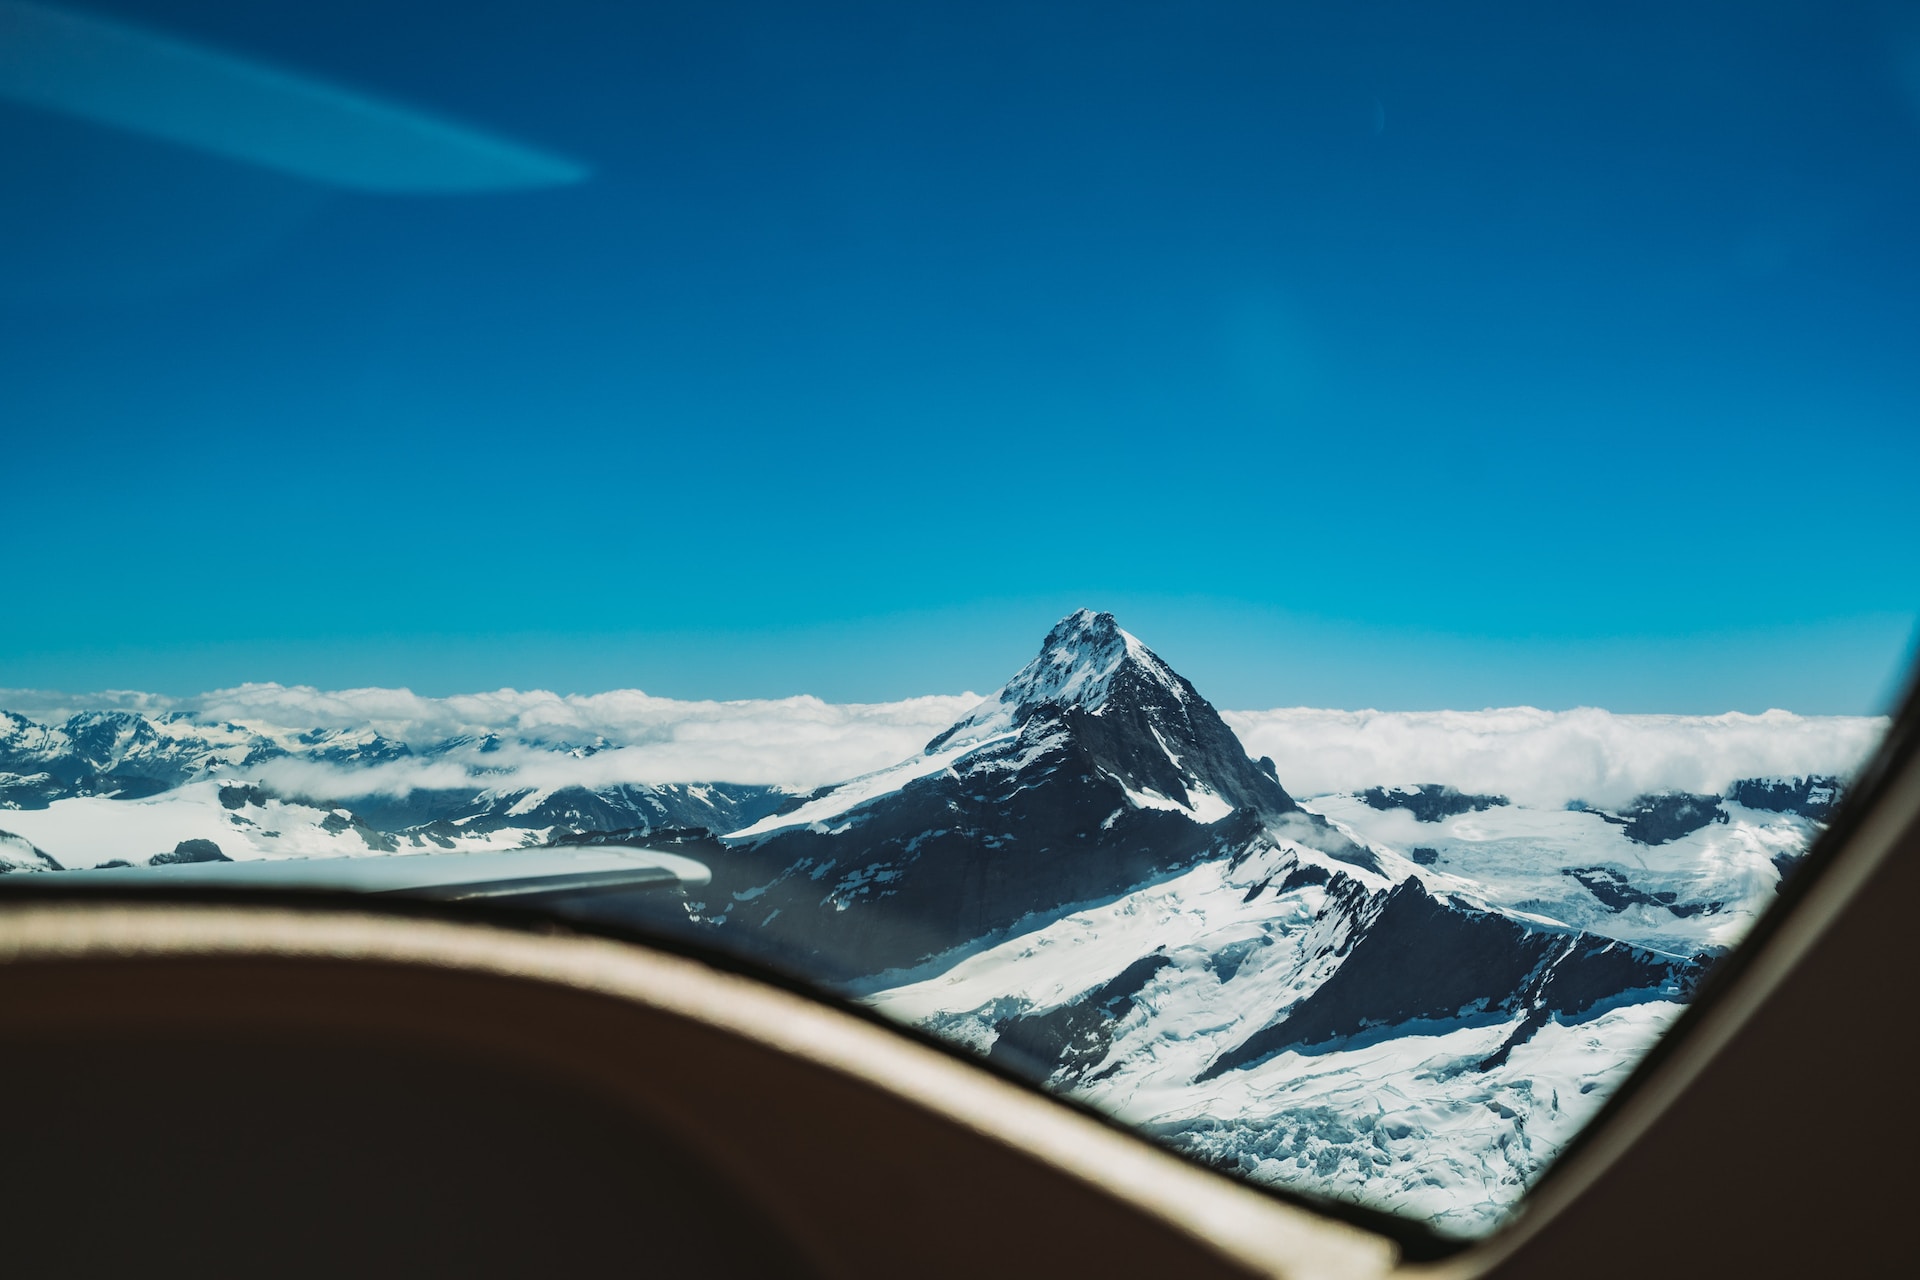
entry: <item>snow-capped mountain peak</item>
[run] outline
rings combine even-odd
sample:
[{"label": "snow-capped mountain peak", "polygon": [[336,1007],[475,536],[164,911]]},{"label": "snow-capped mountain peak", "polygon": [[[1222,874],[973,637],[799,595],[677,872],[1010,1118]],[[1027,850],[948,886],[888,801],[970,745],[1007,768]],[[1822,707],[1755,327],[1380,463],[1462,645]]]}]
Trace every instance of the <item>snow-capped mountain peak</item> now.
[{"label": "snow-capped mountain peak", "polygon": [[1098,716],[1119,689],[1132,685],[1143,686],[1179,704],[1196,696],[1191,686],[1134,636],[1120,628],[1112,614],[1082,608],[1058,621],[1044,639],[1038,656],[1023,667],[1002,688],[927,745],[929,755],[967,742],[980,742],[1016,730],[1043,708],[1074,708]]},{"label": "snow-capped mountain peak", "polygon": [[1191,688],[1133,635],[1120,628],[1112,614],[1081,609],[1057,622],[1043,641],[1040,655],[1025,667],[996,695],[999,704],[1030,708],[1039,704],[1074,705],[1096,714],[1106,702],[1122,669],[1131,665],[1139,675],[1184,702]]},{"label": "snow-capped mountain peak", "polygon": [[999,690],[929,742],[921,753],[886,769],[856,778],[728,835],[731,840],[756,840],[789,828],[841,822],[923,780],[945,774],[998,786],[1009,777],[1038,781],[1067,766],[1073,775],[1097,777],[1118,788],[1122,808],[1168,810],[1207,825],[1245,808],[1267,821],[1278,821],[1298,808],[1278,782],[1271,761],[1254,762],[1200,692],[1106,613],[1082,609],[1058,621],[1047,634],[1037,655]]},{"label": "snow-capped mountain peak", "polygon": [[1031,660],[1000,690],[906,761],[822,792],[727,835],[728,856],[715,862],[713,889],[694,909],[701,927],[721,927],[755,947],[797,950],[849,980],[927,962],[928,958],[1074,903],[1108,900],[1209,858],[1236,856],[1286,838],[1373,869],[1372,856],[1313,815],[1303,814],[1280,784],[1270,761],[1254,762],[1202,694],[1106,614],[1081,610],[1055,624]]}]

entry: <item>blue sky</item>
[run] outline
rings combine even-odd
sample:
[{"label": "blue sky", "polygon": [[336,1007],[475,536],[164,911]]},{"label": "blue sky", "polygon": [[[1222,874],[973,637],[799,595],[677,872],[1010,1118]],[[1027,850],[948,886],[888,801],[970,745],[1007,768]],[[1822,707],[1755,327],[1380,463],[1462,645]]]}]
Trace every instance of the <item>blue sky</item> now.
[{"label": "blue sky", "polygon": [[584,182],[459,196],[370,193],[0,100],[0,148],[14,174],[0,219],[0,470],[12,539],[0,631],[0,687],[202,689],[250,680],[459,688],[639,686],[664,695],[871,698],[993,686],[1070,607],[1109,607],[1223,705],[1608,706],[1618,710],[1879,710],[1910,647],[1919,596],[1920,26],[1894,8],[1837,4],[620,4],[249,4],[96,2],[86,9],[579,161]]}]

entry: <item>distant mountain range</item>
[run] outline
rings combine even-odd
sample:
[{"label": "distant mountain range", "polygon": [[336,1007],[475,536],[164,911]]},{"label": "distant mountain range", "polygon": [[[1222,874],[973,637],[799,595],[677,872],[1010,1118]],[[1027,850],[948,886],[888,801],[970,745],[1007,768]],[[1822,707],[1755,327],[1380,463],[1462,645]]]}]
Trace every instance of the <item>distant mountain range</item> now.
[{"label": "distant mountain range", "polygon": [[[119,710],[77,713],[58,725],[42,725],[10,712],[0,712],[0,810],[45,810],[62,800],[137,801],[189,792],[203,798],[214,825],[198,837],[226,840],[243,854],[308,856],[365,852],[365,842],[323,840],[330,815],[342,814],[356,828],[387,836],[379,848],[474,849],[540,844],[569,832],[695,827],[726,831],[749,823],[792,799],[791,788],[723,783],[531,786],[520,780],[505,753],[583,759],[606,749],[606,741],[522,740],[507,744],[495,736],[462,735],[416,747],[362,727],[271,732],[174,713],[152,717]],[[303,794],[299,786],[263,784],[254,779],[289,767],[322,766],[331,785],[325,797]],[[433,780],[432,766],[443,766],[444,784],[392,789],[376,775],[381,766],[420,766],[419,777]],[[244,807],[214,800],[244,779],[258,808],[286,809],[286,819],[262,826]],[[339,781],[358,771],[367,778],[368,793],[338,797]],[[139,857],[141,850],[129,846],[115,856]]]},{"label": "distant mountain range", "polygon": [[[580,785],[542,761],[584,762],[618,743],[483,733],[406,743],[366,728],[269,729],[175,713],[81,712],[56,725],[0,714],[0,871],[227,858],[346,856],[594,843],[665,844],[710,863],[713,880],[689,898],[652,896],[603,908],[622,920],[756,957],[845,991],[1248,1176],[1423,1214],[1443,1226],[1483,1226],[1541,1170],[1773,895],[1844,791],[1833,775],[1738,779],[1719,795],[1661,792],[1622,805],[1537,808],[1438,784],[1379,785],[1298,801],[1270,759],[1254,760],[1205,697],[1105,613],[1065,617],[1008,683],[895,766],[816,790],[722,783]],[[342,796],[340,779],[365,778],[364,794]],[[302,793],[305,777],[325,778],[328,794]]]}]

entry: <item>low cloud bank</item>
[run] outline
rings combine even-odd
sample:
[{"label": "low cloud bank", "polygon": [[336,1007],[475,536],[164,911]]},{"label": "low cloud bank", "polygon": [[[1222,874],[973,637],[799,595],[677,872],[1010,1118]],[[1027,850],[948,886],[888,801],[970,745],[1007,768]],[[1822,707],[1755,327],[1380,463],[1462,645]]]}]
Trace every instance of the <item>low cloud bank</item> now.
[{"label": "low cloud bank", "polygon": [[1554,712],[1529,708],[1428,712],[1343,711],[1297,708],[1222,713],[1253,756],[1272,756],[1283,785],[1303,796],[1382,785],[1449,784],[1470,792],[1503,794],[1526,805],[1558,806],[1574,799],[1612,807],[1639,795],[1668,790],[1717,795],[1739,777],[1851,773],[1862,764],[1889,726],[1885,717],[1808,717],[1780,711],[1712,716],[1624,715],[1591,708]]},{"label": "low cloud bank", "polygon": [[[877,704],[830,704],[809,696],[773,700],[681,701],[627,689],[586,696],[509,690],[430,699],[403,689],[319,690],[263,683],[210,693],[187,707],[199,719],[231,722],[276,737],[320,727],[370,730],[418,750],[462,736],[503,738],[493,751],[464,750],[443,759],[346,768],[299,761],[276,762],[261,772],[264,779],[309,795],[396,794],[412,789],[453,786],[544,787],[718,781],[812,788],[885,767],[921,750],[927,741],[980,702],[977,694],[935,695]],[[477,779],[457,780],[469,768],[488,771]]]},{"label": "low cloud bank", "polygon": [[[248,771],[278,789],[318,799],[401,794],[417,789],[603,787],[624,784],[727,782],[810,788],[838,782],[903,761],[979,703],[977,694],[935,695],[888,703],[832,704],[806,696],[773,700],[681,701],[625,689],[586,696],[509,689],[439,698],[379,687],[326,692],[307,686],[251,684],[181,700],[130,691],[74,697],[14,690],[0,693],[0,704],[48,720],[82,708],[184,713],[204,724],[236,724],[300,750],[295,736],[318,728],[375,734],[422,751],[456,738],[498,736],[491,750],[474,743],[434,757],[365,765],[332,765],[308,759],[278,760]],[[1643,793],[1670,790],[1717,794],[1742,777],[1852,773],[1888,728],[1885,717],[1805,717],[1781,711],[1713,716],[1620,715],[1590,707],[1557,713],[1530,708],[1433,712],[1348,711],[1294,708],[1222,713],[1252,755],[1274,758],[1282,784],[1302,796],[1377,786],[1440,782],[1533,805],[1561,805],[1575,799],[1612,807]]]}]

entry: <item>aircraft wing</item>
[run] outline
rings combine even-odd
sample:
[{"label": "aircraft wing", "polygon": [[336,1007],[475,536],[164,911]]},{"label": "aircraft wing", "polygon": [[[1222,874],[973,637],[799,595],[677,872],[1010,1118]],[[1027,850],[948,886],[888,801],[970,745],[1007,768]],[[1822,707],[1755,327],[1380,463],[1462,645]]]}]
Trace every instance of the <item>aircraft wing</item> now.
[{"label": "aircraft wing", "polygon": [[8,878],[24,887],[225,888],[271,890],[326,890],[419,897],[447,901],[493,901],[523,905],[546,904],[651,890],[692,889],[708,884],[711,873],[703,863],[681,855],[641,848],[596,846],[591,848],[551,848],[500,852],[407,854],[201,862],[70,871]]}]

